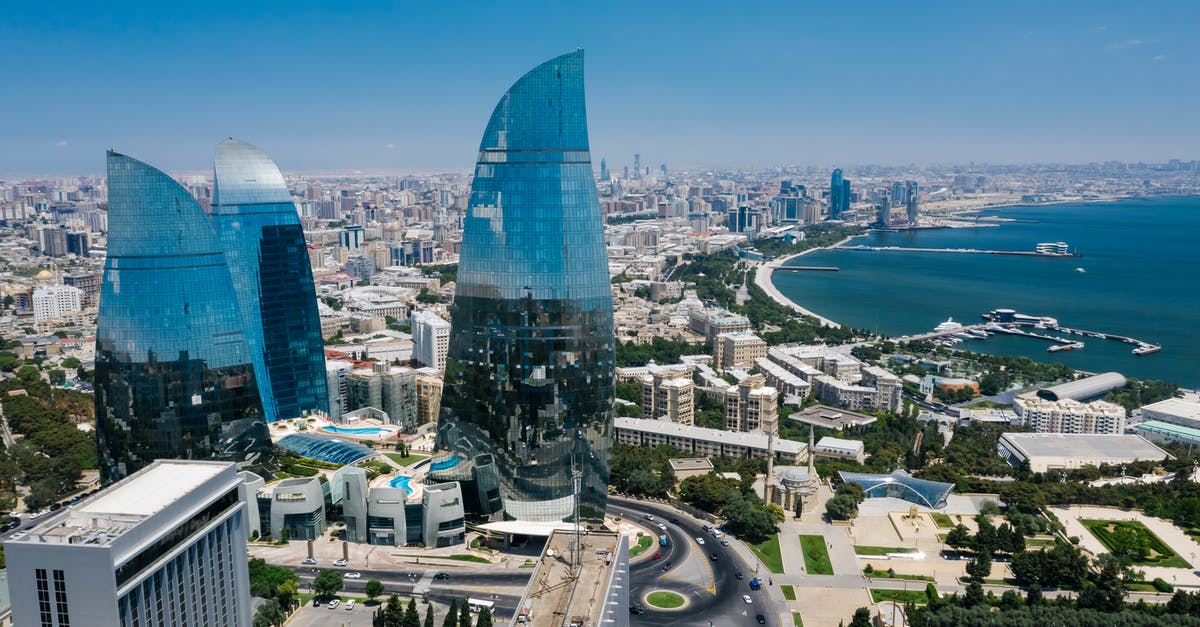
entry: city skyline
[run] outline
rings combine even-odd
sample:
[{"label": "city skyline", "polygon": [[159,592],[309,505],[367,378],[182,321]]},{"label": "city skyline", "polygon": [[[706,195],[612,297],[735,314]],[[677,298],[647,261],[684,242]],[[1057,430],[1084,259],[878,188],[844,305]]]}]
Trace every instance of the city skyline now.
[{"label": "city skyline", "polygon": [[[834,7],[754,6],[730,14],[715,5],[640,8],[593,6],[550,18],[536,7],[474,7],[465,21],[456,7],[369,9],[333,13],[289,6],[282,21],[277,6],[127,9],[117,20],[66,6],[51,12],[15,6],[0,31],[0,49],[23,69],[9,85],[26,95],[0,102],[0,120],[11,125],[0,151],[0,172],[60,174],[102,172],[99,151],[117,144],[173,172],[199,166],[189,158],[216,136],[240,135],[269,149],[286,171],[465,171],[487,92],[494,93],[530,59],[582,45],[590,51],[594,150],[617,171],[639,150],[647,165],[714,167],[737,165],[882,163],[1160,161],[1191,158],[1198,131],[1177,124],[1195,98],[1197,45],[1188,32],[1198,9],[1182,3],[1161,2],[1138,12],[1121,6],[1067,5],[1027,11],[944,5],[899,8],[877,3],[853,15]],[[239,90],[239,99],[213,99],[208,86],[219,83]],[[517,34],[498,50],[490,33],[499,30]],[[473,62],[486,53],[489,64]]]}]

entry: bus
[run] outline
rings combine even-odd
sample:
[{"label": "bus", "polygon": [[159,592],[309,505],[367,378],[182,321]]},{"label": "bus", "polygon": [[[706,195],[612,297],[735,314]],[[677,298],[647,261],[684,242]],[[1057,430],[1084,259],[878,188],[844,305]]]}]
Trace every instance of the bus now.
[{"label": "bus", "polygon": [[490,613],[494,614],[494,606],[496,604],[492,601],[473,598],[468,598],[467,603],[470,613],[479,613],[483,608],[487,608]]}]

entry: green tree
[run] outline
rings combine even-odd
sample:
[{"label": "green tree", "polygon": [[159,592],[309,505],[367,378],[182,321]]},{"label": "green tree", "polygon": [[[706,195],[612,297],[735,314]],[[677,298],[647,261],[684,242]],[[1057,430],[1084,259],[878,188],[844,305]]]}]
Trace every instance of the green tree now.
[{"label": "green tree", "polygon": [[969,531],[965,526],[960,523],[950,530],[947,534],[945,541],[947,546],[957,549],[962,549],[971,546],[971,536]]},{"label": "green tree", "polygon": [[414,598],[410,598],[402,618],[401,627],[421,627],[421,622],[419,614],[416,607],[416,603]]},{"label": "green tree", "polygon": [[476,622],[476,627],[493,627],[493,622],[490,610],[484,606],[479,613]]},{"label": "green tree", "polygon": [[72,356],[65,358],[62,362],[62,366],[66,368],[73,369],[78,369],[81,365],[81,361],[77,358]]},{"label": "green tree", "polygon": [[318,597],[326,599],[335,596],[343,587],[343,576],[340,571],[332,570],[323,570],[313,579],[313,587]]},{"label": "green tree", "polygon": [[424,620],[423,627],[434,627],[434,620],[433,607],[430,602],[427,606]]},{"label": "green tree", "polygon": [[981,583],[977,581],[971,581],[966,588],[966,592],[963,598],[963,606],[969,608],[979,605],[987,601]]},{"label": "green tree", "polygon": [[368,601],[373,601],[384,592],[384,586],[378,579],[371,579],[366,582],[364,590],[367,597]]},{"label": "green tree", "polygon": [[849,520],[853,518],[857,515],[857,505],[852,498],[844,494],[833,497],[826,502],[826,510],[831,519],[836,520]]},{"label": "green tree", "polygon": [[472,619],[469,606],[464,598],[460,606],[458,627],[472,627]]},{"label": "green tree", "polygon": [[279,584],[276,588],[275,594],[275,598],[283,608],[290,610],[299,594],[299,585],[297,579],[288,579]]},{"label": "green tree", "polygon": [[260,606],[256,612],[253,621],[253,627],[273,627],[283,624],[287,617],[281,605],[275,599],[269,599]]},{"label": "green tree", "polygon": [[53,385],[63,385],[66,381],[66,372],[60,369],[51,369],[48,373],[49,382]]},{"label": "green tree", "polygon": [[980,553],[973,559],[968,562],[966,566],[966,572],[970,581],[981,582],[990,575],[992,566],[990,557],[985,553]]},{"label": "green tree", "polygon": [[[457,627],[458,623],[458,614],[459,608],[457,599],[452,599],[448,612],[444,619],[442,627]],[[462,611],[466,612],[467,608],[463,607]]]},{"label": "green tree", "polygon": [[850,622],[849,627],[872,627],[872,617],[869,609],[865,607],[861,607],[856,609]]},{"label": "green tree", "polygon": [[27,383],[37,381],[40,377],[40,372],[37,367],[30,365],[24,365],[18,370],[17,377],[20,380]]}]

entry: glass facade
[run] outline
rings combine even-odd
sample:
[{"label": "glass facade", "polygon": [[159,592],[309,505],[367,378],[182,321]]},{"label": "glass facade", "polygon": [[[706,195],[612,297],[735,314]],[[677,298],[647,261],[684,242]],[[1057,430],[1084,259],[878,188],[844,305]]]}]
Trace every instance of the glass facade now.
[{"label": "glass facade", "polygon": [[473,478],[463,489],[477,492],[465,498],[477,514],[500,514],[518,520],[558,521],[573,517],[572,459],[582,473],[581,514],[585,519],[601,519],[605,507],[610,464],[614,363],[611,292],[601,215],[591,166],[584,101],[583,52],[578,50],[543,63],[518,80],[499,101],[487,125],[480,148],[465,225],[452,317],[452,326],[438,430],[438,449],[459,452],[470,464]]},{"label": "glass facade", "polygon": [[323,343],[308,252],[298,215],[279,169],[260,149],[231,137],[218,144],[214,162],[214,188],[211,217],[220,244],[227,258],[267,422],[296,417],[314,410],[329,413]]},{"label": "glass facade", "polygon": [[107,481],[117,480],[160,458],[241,460],[270,446],[250,353],[242,332],[228,268],[209,219],[187,190],[162,172],[128,156],[108,152],[109,237],[97,322],[95,396],[99,450],[103,474]]},{"label": "glass facade", "polygon": [[350,464],[375,454],[373,450],[365,446],[331,437],[308,434],[289,434],[279,440],[278,445],[303,457],[338,464]]}]

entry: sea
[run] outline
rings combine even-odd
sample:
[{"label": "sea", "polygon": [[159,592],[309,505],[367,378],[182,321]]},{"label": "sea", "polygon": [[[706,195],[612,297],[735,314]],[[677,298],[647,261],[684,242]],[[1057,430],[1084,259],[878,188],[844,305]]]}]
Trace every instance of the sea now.
[{"label": "sea", "polygon": [[1132,356],[1131,345],[1117,341],[1071,336],[1085,341],[1084,350],[1047,352],[1048,341],[1009,336],[963,341],[958,348],[984,353],[1027,356],[1040,361],[1063,363],[1075,369],[1094,372],[1117,371],[1128,377],[1171,381],[1190,388],[1200,387],[1200,197],[1157,197],[1104,202],[1004,207],[980,211],[979,215],[1009,219],[994,226],[872,233],[853,239],[850,244],[923,248],[1033,251],[1037,243],[1062,241],[1083,256],[1061,258],[944,252],[819,250],[792,260],[786,265],[837,266],[838,271],[775,272],[772,278],[776,288],[803,307],[837,322],[894,337],[930,331],[949,317],[968,325],[983,321],[981,315],[997,308],[1010,308],[1024,314],[1055,317],[1062,326],[1131,337],[1163,346],[1159,354]]}]

